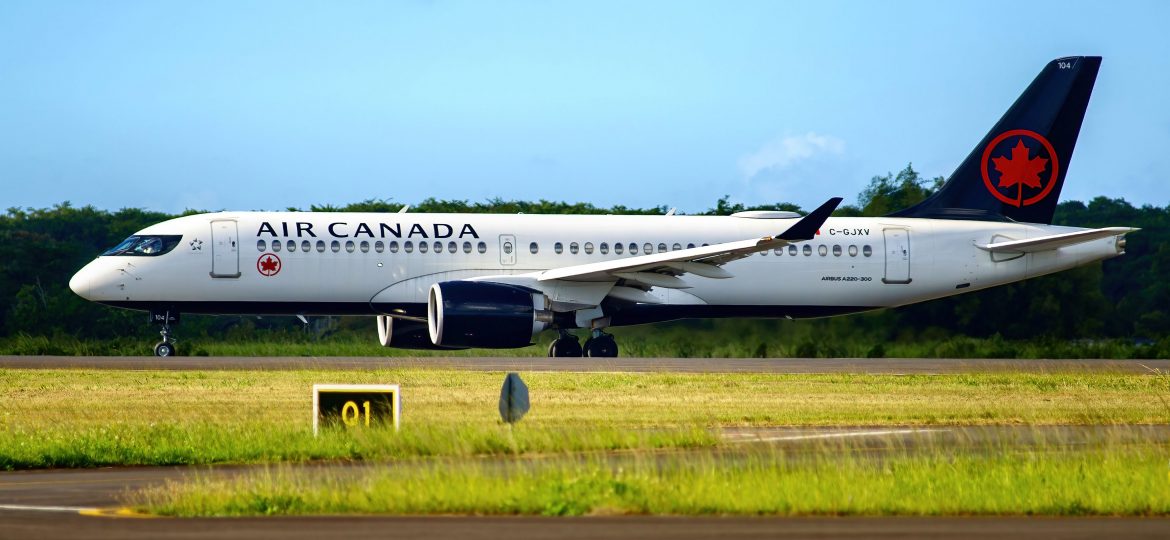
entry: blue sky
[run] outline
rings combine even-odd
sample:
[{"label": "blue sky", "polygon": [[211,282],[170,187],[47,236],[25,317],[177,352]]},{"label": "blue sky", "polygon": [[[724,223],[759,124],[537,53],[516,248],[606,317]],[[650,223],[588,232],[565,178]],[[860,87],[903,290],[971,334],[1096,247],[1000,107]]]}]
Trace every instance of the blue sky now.
[{"label": "blue sky", "polygon": [[910,161],[927,176],[948,175],[1046,63],[1056,56],[1100,54],[1104,61],[1064,189],[1063,200],[1105,195],[1161,206],[1170,203],[1170,2],[601,2],[75,2],[6,0],[0,11],[0,206],[43,207],[66,200],[106,208],[276,209],[377,198],[412,203],[427,197],[466,199],[545,199],[703,210],[724,194],[748,204],[787,201],[811,207],[836,194],[851,202],[873,175],[898,170]]}]

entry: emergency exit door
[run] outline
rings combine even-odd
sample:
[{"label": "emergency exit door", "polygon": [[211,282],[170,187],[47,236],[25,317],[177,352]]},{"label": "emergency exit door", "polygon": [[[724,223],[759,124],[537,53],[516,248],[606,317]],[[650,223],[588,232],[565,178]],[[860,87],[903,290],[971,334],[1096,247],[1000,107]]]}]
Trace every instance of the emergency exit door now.
[{"label": "emergency exit door", "polygon": [[885,274],[882,282],[889,284],[907,284],[911,282],[910,271],[910,245],[909,230],[904,228],[886,228],[884,232],[885,256]]},{"label": "emergency exit door", "polygon": [[240,277],[238,237],[237,225],[236,221],[222,220],[211,221],[212,237],[212,253],[213,265],[210,275],[214,278],[236,278]]},{"label": "emergency exit door", "polygon": [[499,236],[500,252],[500,261],[501,265],[516,265],[516,240],[515,235],[506,234]]}]

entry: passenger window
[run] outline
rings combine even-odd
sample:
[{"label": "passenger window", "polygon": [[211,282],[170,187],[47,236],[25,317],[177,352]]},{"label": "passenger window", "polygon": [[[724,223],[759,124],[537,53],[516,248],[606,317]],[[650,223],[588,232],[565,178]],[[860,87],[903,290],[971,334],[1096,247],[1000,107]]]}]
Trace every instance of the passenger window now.
[{"label": "passenger window", "polygon": [[289,252],[295,252],[296,250],[296,242],[292,240],[288,240],[286,243],[286,250]]},{"label": "passenger window", "polygon": [[758,253],[762,256],[767,256],[769,252],[770,251],[766,249],[761,251]]},{"label": "passenger window", "polygon": [[842,249],[840,245],[834,245],[832,249],[833,255],[837,257],[841,256],[842,254]]},{"label": "passenger window", "polygon": [[503,244],[502,248],[504,253],[507,254],[511,254],[513,251],[513,246],[511,242],[507,241]]},{"label": "passenger window", "polygon": [[453,253],[451,254],[457,253],[458,249],[458,245],[453,241],[449,241],[447,246],[448,252]]},{"label": "passenger window", "polygon": [[472,246],[470,242],[466,241],[463,244],[463,252],[469,255],[472,251]]},{"label": "passenger window", "polygon": [[788,250],[788,254],[792,256],[796,256],[798,252],[798,250],[797,246],[793,245],[789,245]]},{"label": "passenger window", "polygon": [[316,243],[316,251],[319,253],[324,253],[326,248],[325,242],[319,239]]},{"label": "passenger window", "polygon": [[261,252],[265,252],[267,248],[267,244],[265,240],[262,239],[257,241],[257,250]]},{"label": "passenger window", "polygon": [[623,254],[624,248],[623,244],[619,242],[614,244],[614,253],[619,255]]},{"label": "passenger window", "polygon": [[367,241],[361,241],[359,248],[362,253],[368,253],[370,246],[369,242]]},{"label": "passenger window", "polygon": [[477,243],[477,249],[478,253],[482,254],[486,253],[487,249],[486,243],[481,241]]},{"label": "passenger window", "polygon": [[687,245],[687,249],[691,249],[695,248],[695,244],[693,243],[688,243]]},{"label": "passenger window", "polygon": [[355,243],[352,241],[346,241],[345,246],[346,252],[349,253],[353,253],[355,250]]},{"label": "passenger window", "polygon": [[397,253],[399,250],[399,245],[397,241],[391,241],[388,246],[390,252],[393,253]]},{"label": "passenger window", "polygon": [[374,243],[374,250],[378,253],[383,253],[385,248],[385,245],[383,241],[379,240]]},{"label": "passenger window", "polygon": [[823,245],[819,245],[817,249],[818,249],[818,254],[823,257],[823,256],[827,256],[828,252],[828,250],[827,246]]},{"label": "passenger window", "polygon": [[414,250],[413,242],[411,241],[408,241],[404,242],[403,247],[405,253],[412,253]]},{"label": "passenger window", "polygon": [[537,254],[539,250],[539,245],[535,242],[531,242],[530,245],[530,253],[535,254]]},{"label": "passenger window", "polygon": [[680,243],[674,243],[672,247],[672,251],[682,250]]},{"label": "passenger window", "polygon": [[563,244],[560,242],[558,242],[554,244],[554,250],[556,254],[560,254],[563,253]]},{"label": "passenger window", "polygon": [[274,252],[280,252],[281,250],[281,242],[278,240],[274,240],[271,245],[271,250]]},{"label": "passenger window", "polygon": [[434,247],[433,249],[434,253],[442,253],[443,251],[443,243],[440,241],[435,241],[434,243]]},{"label": "passenger window", "polygon": [[648,254],[654,253],[653,252],[653,245],[649,243],[645,243],[643,246],[643,253]]},{"label": "passenger window", "polygon": [[602,255],[608,254],[609,250],[609,247],[607,243],[603,242],[599,245],[599,250]]},{"label": "passenger window", "polygon": [[594,247],[592,243],[588,242],[584,244],[584,250],[586,254],[592,254],[594,249]]},{"label": "passenger window", "polygon": [[775,255],[779,255],[778,256],[783,254],[783,248],[781,247],[777,247],[773,249]]},{"label": "passenger window", "polygon": [[667,245],[664,243],[659,243],[658,246],[658,251],[659,253],[663,253],[667,251]]},{"label": "passenger window", "polygon": [[332,252],[337,253],[340,251],[341,245],[339,241],[335,240],[331,242],[330,248]]},{"label": "passenger window", "polygon": [[807,244],[806,243],[803,247],[802,251],[805,256],[811,256],[813,251],[811,245]]},{"label": "passenger window", "polygon": [[571,242],[569,248],[571,254],[577,254],[579,250],[579,246],[577,242]]},{"label": "passenger window", "polygon": [[872,254],[872,250],[871,246],[867,245],[866,245],[862,247],[862,252],[865,257],[870,257]]},{"label": "passenger window", "polygon": [[630,243],[629,246],[629,254],[634,255],[638,253],[638,245],[635,243]]},{"label": "passenger window", "polygon": [[419,242],[418,247],[419,254],[420,253],[427,253],[429,250],[429,245],[427,242],[423,241],[424,242]]},{"label": "passenger window", "polygon": [[858,249],[856,245],[850,245],[848,248],[848,252],[850,257],[856,257],[858,253]]},{"label": "passenger window", "polygon": [[311,251],[311,244],[309,241],[305,240],[301,242],[301,251],[306,252],[306,253],[310,251]]}]

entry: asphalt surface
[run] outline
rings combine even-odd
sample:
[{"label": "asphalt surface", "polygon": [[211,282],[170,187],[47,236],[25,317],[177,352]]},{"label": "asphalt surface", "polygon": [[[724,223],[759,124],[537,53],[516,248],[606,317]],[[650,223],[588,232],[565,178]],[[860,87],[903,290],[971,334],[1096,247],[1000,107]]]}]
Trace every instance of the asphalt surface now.
[{"label": "asphalt surface", "polygon": [[[1082,519],[1007,517],[951,518],[749,518],[611,517],[565,518],[495,517],[377,517],[367,516],[189,519],[118,517],[111,509],[120,506],[129,491],[197,476],[227,477],[251,471],[256,467],[233,466],[225,467],[141,467],[0,472],[0,538],[95,538],[239,538],[256,539],[279,538],[363,537],[448,539],[609,538],[689,539],[696,538],[972,538],[992,536],[1007,538],[1096,538],[1108,536],[1130,538],[1170,538],[1170,520],[1159,518],[1086,518]],[[796,448],[811,441],[858,439],[873,448],[888,447],[911,449],[918,445],[979,446],[1049,444],[1087,445],[1108,438],[1170,443],[1170,425],[1146,426],[978,426],[810,428],[731,428],[721,432],[732,453],[740,444],[765,444]],[[299,466],[335,476],[340,472],[360,473],[362,469],[395,466],[375,463],[341,464],[324,463]],[[832,451],[824,445],[816,446],[817,452]]]},{"label": "asphalt surface", "polygon": [[360,370],[406,368],[422,368],[496,371],[650,372],[734,372],[802,374],[815,373],[936,374],[1000,371],[1102,371],[1128,373],[1170,372],[1170,359],[1152,360],[1004,360],[982,359],[782,359],[708,358],[575,358],[445,357],[423,358],[359,357],[146,357],[0,356],[0,368],[175,370],[278,370],[303,369]]}]

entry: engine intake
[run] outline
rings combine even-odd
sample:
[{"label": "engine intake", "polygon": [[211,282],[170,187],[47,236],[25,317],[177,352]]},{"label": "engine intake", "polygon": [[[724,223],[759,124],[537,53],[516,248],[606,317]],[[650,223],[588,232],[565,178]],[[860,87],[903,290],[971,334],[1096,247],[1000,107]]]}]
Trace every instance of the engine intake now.
[{"label": "engine intake", "polygon": [[432,285],[428,297],[428,328],[431,341],[436,346],[451,347],[518,348],[530,345],[534,336],[549,326],[552,313],[544,310],[545,298],[543,294],[520,287],[496,283],[464,281],[448,281]]}]

